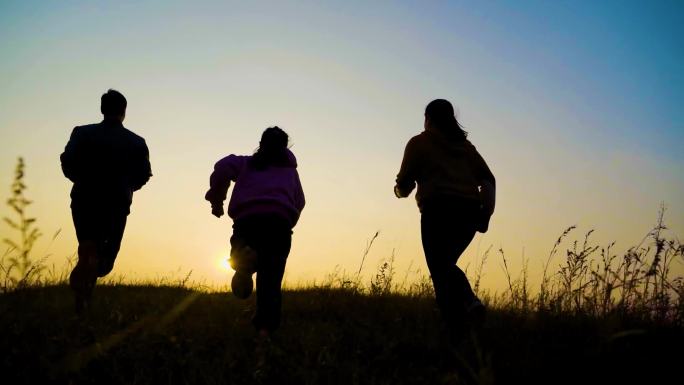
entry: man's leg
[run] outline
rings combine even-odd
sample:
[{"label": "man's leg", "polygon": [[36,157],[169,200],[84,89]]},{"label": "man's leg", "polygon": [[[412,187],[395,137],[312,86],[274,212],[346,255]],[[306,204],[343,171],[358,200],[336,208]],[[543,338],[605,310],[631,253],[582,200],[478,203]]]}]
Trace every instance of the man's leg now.
[{"label": "man's leg", "polygon": [[76,311],[81,312],[84,307],[88,305],[97,276],[98,260],[98,246],[99,230],[97,225],[93,218],[91,210],[76,209],[72,209],[72,216],[79,244],[78,249],[78,259],[76,264],[70,275],[70,286],[74,292]]},{"label": "man's leg", "polygon": [[121,244],[127,220],[127,213],[114,212],[101,219],[102,222],[101,227],[105,230],[103,236],[98,245],[98,267],[97,276],[102,277],[108,274],[113,268],[114,263],[120,249]]}]

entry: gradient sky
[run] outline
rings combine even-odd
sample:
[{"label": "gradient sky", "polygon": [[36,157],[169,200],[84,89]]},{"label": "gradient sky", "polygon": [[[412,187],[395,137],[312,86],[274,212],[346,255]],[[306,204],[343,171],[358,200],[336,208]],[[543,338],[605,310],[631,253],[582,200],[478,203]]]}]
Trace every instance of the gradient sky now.
[{"label": "gradient sky", "polygon": [[[26,157],[28,196],[36,202],[31,209],[45,235],[37,250],[37,257],[47,249],[49,235],[61,228],[62,232],[46,253],[58,267],[77,249],[67,196],[72,184],[60,173],[59,158],[73,126],[100,121],[99,96],[110,87],[124,92],[129,103],[125,125],[148,140],[154,176],[136,196],[114,273],[132,279],[175,278],[193,271],[192,278],[213,285],[226,285],[229,275],[219,264],[228,251],[230,220],[213,218],[203,197],[214,162],[229,153],[248,154],[256,148],[262,129],[277,124],[290,133],[308,203],[296,229],[286,275],[287,283],[321,281],[336,268],[356,272],[367,240],[379,229],[380,235],[364,267],[367,276],[394,251],[400,280],[408,268],[426,270],[419,237],[419,216],[414,199],[396,200],[391,192],[406,141],[422,130],[424,106],[434,98],[447,98],[456,106],[458,117],[497,177],[497,209],[488,234],[478,235],[458,264],[471,267],[484,248],[503,248],[517,270],[523,252],[533,273],[539,270],[556,238],[568,225],[579,225],[578,235],[595,227],[595,239],[602,243],[615,240],[620,251],[640,241],[654,223],[660,202],[668,204],[666,220],[675,236],[684,235],[684,118],[681,111],[684,104],[684,3],[679,1],[467,2],[323,2],[127,1],[1,1],[0,6],[0,184],[0,198],[7,198],[17,156]],[[500,258],[492,254],[485,269],[484,285],[497,291],[504,287]],[[3,223],[0,236],[15,236]]]}]

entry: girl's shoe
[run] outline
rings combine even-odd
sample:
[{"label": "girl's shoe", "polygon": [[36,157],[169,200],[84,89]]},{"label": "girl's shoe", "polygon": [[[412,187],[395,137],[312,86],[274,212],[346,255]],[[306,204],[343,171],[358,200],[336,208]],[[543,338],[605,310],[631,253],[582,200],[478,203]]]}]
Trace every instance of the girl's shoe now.
[{"label": "girl's shoe", "polygon": [[235,296],[241,299],[247,299],[251,294],[254,286],[252,278],[252,274],[256,272],[257,254],[255,250],[246,243],[243,239],[234,237],[230,239],[232,245],[229,262],[235,273],[232,279],[231,284],[232,291]]},{"label": "girl's shoe", "polygon": [[231,282],[231,287],[233,294],[237,297],[241,299],[245,299],[249,297],[253,291],[253,285],[252,274],[253,273],[241,270],[237,270],[234,275]]},{"label": "girl's shoe", "polygon": [[252,273],[256,272],[257,259],[258,257],[256,251],[241,239],[231,239],[231,244],[232,244],[229,261],[230,266],[236,271],[244,271]]}]

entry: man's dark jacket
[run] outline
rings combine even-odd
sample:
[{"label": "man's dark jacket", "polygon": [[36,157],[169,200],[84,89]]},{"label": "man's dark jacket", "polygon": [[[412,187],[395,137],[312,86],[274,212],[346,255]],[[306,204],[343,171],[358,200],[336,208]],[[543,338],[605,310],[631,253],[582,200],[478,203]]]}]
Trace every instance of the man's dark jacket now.
[{"label": "man's dark jacket", "polygon": [[132,201],[133,192],[139,190],[152,176],[148,149],[144,139],[125,128],[118,120],[105,120],[100,123],[75,127],[60,159],[64,175],[74,183],[71,193],[72,208],[94,209],[103,208],[128,212]]}]

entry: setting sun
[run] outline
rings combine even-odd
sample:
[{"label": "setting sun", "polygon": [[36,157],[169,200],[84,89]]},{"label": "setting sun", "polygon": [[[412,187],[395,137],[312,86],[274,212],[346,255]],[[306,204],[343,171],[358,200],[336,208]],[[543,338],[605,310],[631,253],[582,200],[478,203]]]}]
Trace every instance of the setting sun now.
[{"label": "setting sun", "polygon": [[218,261],[218,265],[220,269],[220,270],[227,271],[231,271],[233,270],[230,265],[229,262],[229,257],[225,256],[222,256]]}]

